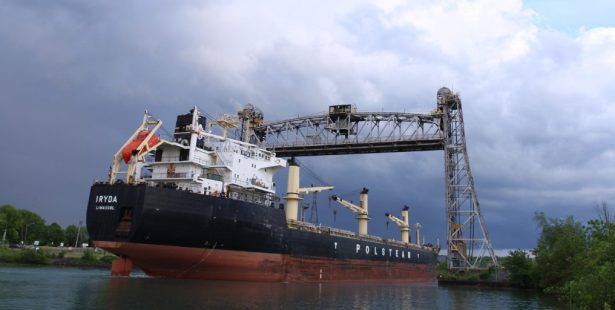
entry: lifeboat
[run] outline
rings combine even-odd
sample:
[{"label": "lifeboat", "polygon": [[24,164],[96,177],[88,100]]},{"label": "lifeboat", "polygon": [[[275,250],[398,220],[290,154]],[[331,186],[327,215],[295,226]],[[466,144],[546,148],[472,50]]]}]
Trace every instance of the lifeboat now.
[{"label": "lifeboat", "polygon": [[[146,138],[150,134],[151,130],[143,130],[137,134],[137,137],[130,142],[122,151],[122,157],[125,163],[129,162],[133,154],[139,146]],[[147,147],[143,147],[140,152],[141,155],[146,152],[150,149],[154,147],[160,142],[160,138],[154,133],[147,143]]]}]

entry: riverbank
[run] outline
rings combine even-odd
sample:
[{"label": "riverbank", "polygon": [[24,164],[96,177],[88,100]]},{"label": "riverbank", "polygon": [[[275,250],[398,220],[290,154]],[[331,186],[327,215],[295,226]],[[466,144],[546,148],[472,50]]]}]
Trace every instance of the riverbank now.
[{"label": "riverbank", "polygon": [[0,264],[7,264],[30,265],[41,265],[67,267],[94,268],[111,268],[111,262],[116,258],[116,256],[100,250],[88,249],[77,249],[61,247],[36,247],[14,248],[0,247]]},{"label": "riverbank", "polygon": [[470,287],[481,288],[508,289],[514,289],[527,290],[538,291],[534,289],[523,288],[517,285],[515,285],[507,281],[478,280],[470,280],[438,279],[438,286],[456,286],[465,287],[472,288]]},{"label": "riverbank", "polygon": [[457,272],[447,270],[445,261],[437,266],[437,278],[439,286],[453,286],[481,288],[508,289],[515,289],[532,290],[532,288],[523,287],[516,283],[511,282],[507,271],[500,269],[490,268],[482,270],[457,271]]}]

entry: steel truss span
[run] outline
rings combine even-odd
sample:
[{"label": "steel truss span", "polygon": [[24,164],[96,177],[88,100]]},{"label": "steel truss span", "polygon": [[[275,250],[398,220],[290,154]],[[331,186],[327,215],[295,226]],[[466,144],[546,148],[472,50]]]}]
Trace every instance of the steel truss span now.
[{"label": "steel truss span", "polygon": [[445,170],[448,268],[454,270],[481,269],[489,267],[481,262],[481,257],[490,257],[492,265],[499,266],[493,250],[481,212],[472,176],[466,147],[461,100],[458,95],[453,93],[447,88],[441,88],[437,94],[437,109],[427,114],[388,112],[358,112],[350,105],[331,106],[327,113],[266,123],[253,128],[251,141],[257,141],[260,145],[282,157],[397,152],[444,150]]},{"label": "steel truss span", "polygon": [[431,114],[356,112],[348,105],[342,106],[332,106],[327,114],[303,117],[265,124],[255,129],[255,135],[265,138],[261,145],[275,152],[279,157],[369,153],[442,150],[442,135],[439,124],[441,118]]}]

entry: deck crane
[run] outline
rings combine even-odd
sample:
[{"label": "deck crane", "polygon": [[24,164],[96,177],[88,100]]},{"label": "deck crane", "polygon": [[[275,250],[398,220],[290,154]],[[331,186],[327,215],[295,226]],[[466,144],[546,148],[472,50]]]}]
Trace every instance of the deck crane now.
[{"label": "deck crane", "polygon": [[360,194],[360,206],[357,206],[337,196],[333,195],[330,198],[355,213],[357,217],[356,218],[358,222],[358,236],[364,236],[368,235],[368,219],[369,221],[368,212],[368,189],[364,187]]},{"label": "deck crane", "polygon": [[335,188],[332,186],[319,186],[315,187],[311,187],[299,188],[298,191],[301,194],[305,194],[312,193],[312,202],[310,216],[310,222],[315,223],[319,222],[318,221],[317,205],[317,195],[318,193],[326,190],[331,190]]},{"label": "deck crane", "polygon": [[307,187],[301,188],[299,187],[300,179],[300,167],[297,161],[292,157],[288,162],[289,165],[288,170],[287,193],[286,197],[284,197],[287,201],[287,205],[285,209],[286,213],[286,218],[288,222],[297,222],[298,208],[299,202],[302,198],[298,194],[307,193],[317,193],[326,190],[330,190],[334,188],[333,186],[329,186]]},{"label": "deck crane", "polygon": [[391,214],[387,213],[384,213],[386,217],[397,225],[399,226],[401,233],[401,241],[405,243],[409,243],[410,242],[409,233],[409,219],[408,212],[409,208],[408,206],[404,206],[402,210],[402,218],[400,219]]}]

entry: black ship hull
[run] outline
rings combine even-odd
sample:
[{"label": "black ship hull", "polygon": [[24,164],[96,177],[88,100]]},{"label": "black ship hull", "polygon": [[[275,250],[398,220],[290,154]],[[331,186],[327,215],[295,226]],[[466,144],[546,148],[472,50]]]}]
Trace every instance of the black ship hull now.
[{"label": "black ship hull", "polygon": [[197,194],[168,188],[120,184],[94,184],[90,193],[87,215],[87,227],[94,244],[128,260],[150,275],[169,277],[230,280],[273,281],[350,281],[381,280],[412,282],[435,282],[435,268],[437,253],[429,249],[370,237],[357,237],[334,229],[305,225],[287,225],[284,210],[227,198]]}]

